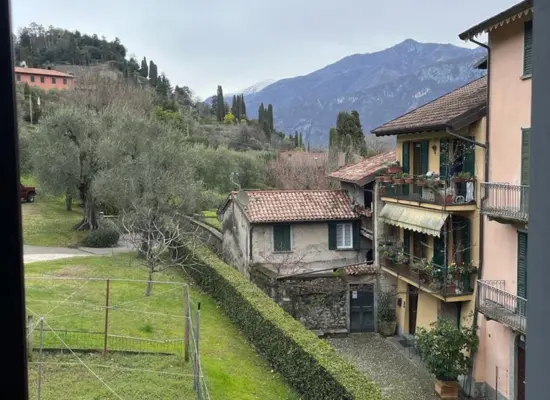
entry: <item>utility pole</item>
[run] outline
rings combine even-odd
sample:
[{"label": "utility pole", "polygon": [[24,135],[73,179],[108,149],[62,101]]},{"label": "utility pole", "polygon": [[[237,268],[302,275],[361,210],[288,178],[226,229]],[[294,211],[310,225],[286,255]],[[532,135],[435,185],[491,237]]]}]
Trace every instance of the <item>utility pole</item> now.
[{"label": "utility pole", "polygon": [[550,189],[546,182],[545,176],[550,168],[550,114],[550,77],[547,73],[550,68],[550,2],[546,0],[534,0],[533,25],[533,56],[532,101],[530,149],[530,183],[529,208],[528,265],[527,287],[529,295],[527,313],[526,372],[526,400],[536,400],[548,398],[548,370],[547,363],[550,356],[550,348],[547,341],[547,335],[550,330],[550,321],[547,317],[550,313],[550,303],[547,296],[550,271],[548,264],[548,238],[550,234],[550,217],[548,213],[548,200],[550,196]]}]

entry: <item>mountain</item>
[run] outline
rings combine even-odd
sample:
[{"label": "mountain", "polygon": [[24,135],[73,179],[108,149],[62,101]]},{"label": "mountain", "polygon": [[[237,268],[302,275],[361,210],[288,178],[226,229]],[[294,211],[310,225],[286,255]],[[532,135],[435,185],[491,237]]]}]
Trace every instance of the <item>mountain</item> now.
[{"label": "mountain", "polygon": [[244,96],[248,111],[257,110],[260,103],[273,104],[275,128],[286,133],[302,132],[306,141],[316,145],[327,145],[329,128],[335,125],[337,112],[356,110],[360,113],[362,125],[365,133],[389,120],[428,102],[483,75],[483,71],[474,69],[473,64],[486,54],[482,48],[472,49],[459,47],[449,44],[421,43],[409,39],[392,47],[375,53],[351,55],[307,75],[277,81],[258,91]]},{"label": "mountain", "polygon": [[239,91],[225,95],[225,96],[229,97],[230,96],[243,94],[244,96],[248,96],[256,93],[262,90],[273,83],[277,81],[273,79],[267,79],[253,85]]}]

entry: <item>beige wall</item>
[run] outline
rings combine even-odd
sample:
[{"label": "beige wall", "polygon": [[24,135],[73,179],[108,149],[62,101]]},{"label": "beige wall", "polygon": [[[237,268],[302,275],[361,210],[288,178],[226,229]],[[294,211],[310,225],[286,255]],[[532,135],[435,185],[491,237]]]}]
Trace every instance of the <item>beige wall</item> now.
[{"label": "beige wall", "polygon": [[360,252],[353,250],[329,250],[328,243],[328,224],[324,222],[322,223],[298,223],[292,224],[291,231],[291,236],[292,252],[288,253],[273,253],[273,226],[265,224],[253,226],[252,235],[252,258],[251,263],[274,264],[280,263],[291,264],[298,264],[300,269],[309,270],[320,270],[330,268],[334,268],[351,264],[360,261],[360,254],[366,255],[364,251]]},{"label": "beige wall", "polygon": [[370,207],[371,205],[369,204],[365,205],[364,202],[364,188],[350,183],[344,182],[340,182],[340,186],[342,190],[346,190],[349,194],[352,199],[352,201],[364,207]]},{"label": "beige wall", "polygon": [[249,270],[249,236],[250,226],[241,209],[236,203],[232,202],[227,208],[223,215],[222,227],[223,239],[222,247],[224,260],[238,269],[242,274],[248,278],[250,277]]}]

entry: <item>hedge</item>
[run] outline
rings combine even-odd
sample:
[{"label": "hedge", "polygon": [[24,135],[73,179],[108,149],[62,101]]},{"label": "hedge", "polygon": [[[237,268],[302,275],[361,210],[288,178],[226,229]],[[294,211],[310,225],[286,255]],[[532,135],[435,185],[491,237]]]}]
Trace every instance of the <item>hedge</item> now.
[{"label": "hedge", "polygon": [[200,267],[189,268],[188,272],[199,286],[217,301],[228,316],[240,329],[248,340],[256,349],[285,379],[304,399],[327,400],[378,400],[382,399],[380,389],[355,367],[340,357],[333,348],[293,318],[236,270],[222,261],[207,249],[202,247],[194,249],[194,260]]}]

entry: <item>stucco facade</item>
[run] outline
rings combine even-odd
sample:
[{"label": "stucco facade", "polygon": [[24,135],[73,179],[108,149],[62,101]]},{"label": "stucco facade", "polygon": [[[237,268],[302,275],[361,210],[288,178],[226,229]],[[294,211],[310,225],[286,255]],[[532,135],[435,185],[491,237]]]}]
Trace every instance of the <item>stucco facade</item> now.
[{"label": "stucco facade", "polygon": [[[522,185],[522,130],[530,128],[531,111],[531,78],[524,74],[524,42],[525,23],[531,19],[532,14],[528,13],[491,31],[489,35],[489,45],[491,49],[489,64],[490,88],[489,94],[490,146],[489,183],[505,183],[509,185],[507,201],[512,202],[513,194],[512,189],[526,191]],[[520,369],[518,353],[525,340],[524,336],[513,327],[480,315],[479,320],[479,329],[480,347],[475,360],[474,378],[480,388],[481,395],[485,393],[491,398],[495,398],[498,389],[498,399],[523,400],[524,392],[518,385],[525,385],[518,371]],[[515,298],[518,288],[518,232],[526,232],[528,226],[523,222],[511,220],[506,221],[490,218],[490,214],[486,219],[484,237],[483,280],[489,282],[499,282],[500,297],[509,303],[519,304]],[[486,192],[487,200],[495,202],[495,198],[506,198],[503,188]],[[514,206],[514,204],[505,204],[500,200],[502,207]],[[498,289],[490,288],[491,293],[495,293]]]},{"label": "stucco facade", "polygon": [[25,84],[25,83],[32,87],[37,87],[44,90],[65,90],[74,88],[74,82],[75,76],[58,71],[45,69],[21,67],[15,67],[15,78],[17,83]]}]

